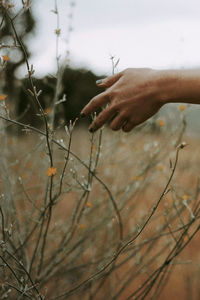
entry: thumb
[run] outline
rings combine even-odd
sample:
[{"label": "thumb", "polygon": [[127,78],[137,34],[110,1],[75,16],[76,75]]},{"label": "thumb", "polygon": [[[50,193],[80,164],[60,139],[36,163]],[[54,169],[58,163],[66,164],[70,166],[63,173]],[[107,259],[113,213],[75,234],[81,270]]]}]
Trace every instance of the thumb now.
[{"label": "thumb", "polygon": [[118,73],[114,75],[110,76],[106,78],[97,80],[96,83],[99,87],[109,87],[111,86],[120,79],[121,76],[123,75],[121,71],[120,73]]}]

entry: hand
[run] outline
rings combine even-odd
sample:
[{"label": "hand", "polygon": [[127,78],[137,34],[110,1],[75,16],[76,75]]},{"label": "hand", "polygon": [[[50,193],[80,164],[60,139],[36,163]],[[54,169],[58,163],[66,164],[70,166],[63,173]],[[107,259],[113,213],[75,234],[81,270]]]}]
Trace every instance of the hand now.
[{"label": "hand", "polygon": [[84,108],[81,113],[81,116],[86,116],[96,111],[100,107],[107,105],[97,117],[95,121],[90,125],[89,129],[92,133],[112,119],[110,126],[112,130],[117,130],[121,129],[126,132],[128,132],[141,123],[148,119],[156,113],[164,103],[159,98],[159,86],[160,76],[159,72],[151,69],[127,69],[113,76],[108,77],[97,83],[99,87],[106,88],[106,90],[92,99]]}]

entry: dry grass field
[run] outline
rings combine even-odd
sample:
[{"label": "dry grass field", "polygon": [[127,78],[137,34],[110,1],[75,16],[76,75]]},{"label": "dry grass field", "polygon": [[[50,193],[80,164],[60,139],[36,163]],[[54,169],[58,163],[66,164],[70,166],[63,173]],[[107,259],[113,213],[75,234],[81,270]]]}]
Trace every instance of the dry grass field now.
[{"label": "dry grass field", "polygon": [[[128,134],[112,132],[106,129],[93,135],[89,134],[86,128],[75,129],[72,135],[69,158],[64,146],[68,149],[69,136],[63,131],[58,132],[52,143],[52,149],[55,173],[48,174],[49,159],[45,139],[42,135],[29,131],[23,136],[3,136],[2,141],[1,168],[1,207],[4,214],[4,227],[2,231],[8,252],[4,258],[7,262],[1,269],[2,296],[9,286],[9,299],[17,299],[17,289],[24,289],[24,294],[38,300],[37,292],[31,285],[29,276],[39,292],[41,299],[106,299],[169,299],[198,299],[200,293],[198,281],[200,271],[199,264],[199,234],[196,229],[199,225],[199,139],[185,135],[181,138],[186,142],[187,146],[180,150],[176,169],[174,167],[180,134],[176,131],[170,133],[164,125],[158,132],[153,134],[144,128]],[[63,178],[61,194],[59,193],[64,164],[67,160],[67,164]],[[158,278],[153,282],[152,274],[161,267]],[[49,213],[49,193],[52,193],[53,204]],[[17,286],[15,282],[19,275],[24,279]],[[173,170],[175,174],[165,189]],[[151,284],[152,287],[145,297],[145,292]],[[170,263],[166,263],[167,258],[171,258]],[[145,283],[141,293],[139,289]],[[196,235],[191,241],[194,231]],[[23,268],[19,263],[23,261]]]}]

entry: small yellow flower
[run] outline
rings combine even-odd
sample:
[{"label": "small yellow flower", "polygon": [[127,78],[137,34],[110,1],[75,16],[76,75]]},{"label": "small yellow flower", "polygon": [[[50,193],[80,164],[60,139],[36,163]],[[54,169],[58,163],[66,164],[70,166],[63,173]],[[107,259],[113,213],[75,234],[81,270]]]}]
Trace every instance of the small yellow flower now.
[{"label": "small yellow flower", "polygon": [[86,227],[86,225],[84,224],[79,224],[79,229],[85,229]]},{"label": "small yellow flower", "polygon": [[13,140],[11,139],[8,140],[8,145],[12,145],[13,144]]},{"label": "small yellow flower", "polygon": [[55,32],[56,35],[60,35],[61,31],[61,29],[56,29]]},{"label": "small yellow flower", "polygon": [[8,95],[4,94],[3,94],[1,95],[0,96],[0,100],[2,101],[6,99]]},{"label": "small yellow flower", "polygon": [[122,147],[126,147],[126,143],[124,142],[120,142],[120,146]]},{"label": "small yellow flower", "polygon": [[10,58],[10,57],[6,55],[3,55],[2,57],[5,62],[11,59]]},{"label": "small yellow flower", "polygon": [[157,167],[158,172],[159,171],[163,171],[163,165],[162,164],[158,164]]},{"label": "small yellow flower", "polygon": [[43,159],[45,156],[45,152],[41,152],[40,155],[41,158]]},{"label": "small yellow flower", "polygon": [[166,126],[165,125],[165,124],[164,120],[160,119],[157,121],[159,126],[162,127]]},{"label": "small yellow flower", "polygon": [[183,201],[184,200],[188,200],[189,198],[189,196],[185,194],[182,196]]},{"label": "small yellow flower", "polygon": [[184,111],[186,108],[186,106],[184,105],[180,105],[179,108],[180,111]]},{"label": "small yellow flower", "polygon": [[136,181],[140,181],[144,178],[141,176],[137,176],[132,179]]},{"label": "small yellow flower", "polygon": [[46,113],[44,114],[48,114],[47,115],[51,113],[51,108],[47,107],[49,108],[46,108],[44,112]]},{"label": "small yellow flower", "polygon": [[54,176],[57,172],[57,168],[53,167],[49,167],[46,172],[47,176],[49,177]]},{"label": "small yellow flower", "polygon": [[30,161],[29,160],[26,164],[26,169],[31,169],[32,167],[32,162]]}]

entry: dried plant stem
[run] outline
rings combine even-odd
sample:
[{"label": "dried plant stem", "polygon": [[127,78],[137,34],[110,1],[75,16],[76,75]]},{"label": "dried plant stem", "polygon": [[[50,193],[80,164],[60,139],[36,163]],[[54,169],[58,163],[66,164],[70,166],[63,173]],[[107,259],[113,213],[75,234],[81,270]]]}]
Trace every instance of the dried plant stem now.
[{"label": "dried plant stem", "polygon": [[[104,182],[91,170],[90,171],[98,182],[101,184],[108,194],[109,198],[112,203],[115,210],[119,225],[119,229],[120,237],[122,236],[122,229],[123,227],[119,210],[110,190]],[[45,132],[29,125],[24,124],[14,120],[8,119],[0,115],[0,119],[10,122],[26,129],[26,128],[32,130],[32,131],[40,134],[41,135],[46,136]],[[65,151],[69,152],[72,156],[78,160],[87,170],[88,168],[87,164],[78,157],[75,153],[68,149],[56,140],[53,137],[52,139],[53,143],[55,144]]]},{"label": "dried plant stem", "polygon": [[1,220],[2,232],[3,241],[4,243],[6,239],[5,236],[5,220],[3,210],[1,206],[0,207]]},{"label": "dried plant stem", "polygon": [[174,166],[173,166],[171,174],[165,187],[160,197],[157,202],[153,207],[152,211],[138,233],[126,243],[122,246],[120,248],[113,256],[111,260],[97,272],[89,277],[78,285],[72,289],[65,293],[56,297],[52,298],[52,300],[70,296],[71,295],[76,291],[87,284],[95,279],[104,272],[107,268],[111,266],[112,264],[119,256],[125,249],[127,247],[133,243],[142,232],[145,228],[154,214],[163,197],[164,197],[168,189],[168,187],[173,177],[177,165],[179,154],[181,147],[178,147],[176,152],[176,156]]}]

